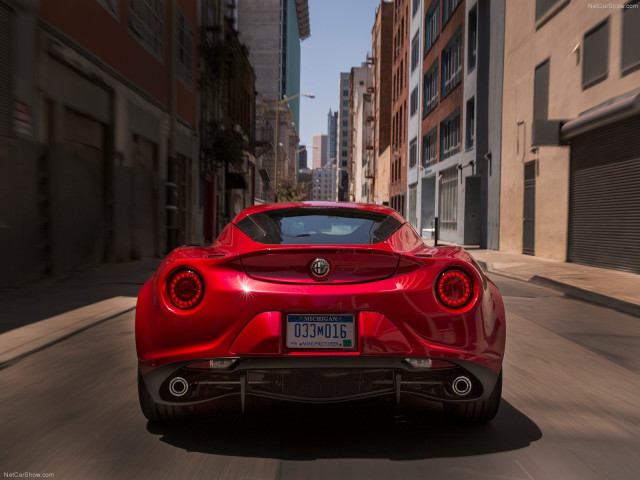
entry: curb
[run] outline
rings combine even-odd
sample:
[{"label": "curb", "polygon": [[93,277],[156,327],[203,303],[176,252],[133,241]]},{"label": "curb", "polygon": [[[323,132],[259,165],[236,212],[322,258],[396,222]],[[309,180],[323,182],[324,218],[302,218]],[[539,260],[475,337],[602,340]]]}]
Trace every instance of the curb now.
[{"label": "curb", "polygon": [[528,281],[534,284],[559,290],[571,297],[576,298],[591,303],[613,309],[636,317],[640,317],[640,305],[584,289],[545,277],[535,275]]},{"label": "curb", "polygon": [[487,262],[476,260],[484,272],[491,274],[495,274],[537,285],[553,289],[561,292],[568,296],[590,303],[619,311],[636,317],[640,317],[640,305],[578,287],[542,276],[536,275],[527,279],[489,268]]}]

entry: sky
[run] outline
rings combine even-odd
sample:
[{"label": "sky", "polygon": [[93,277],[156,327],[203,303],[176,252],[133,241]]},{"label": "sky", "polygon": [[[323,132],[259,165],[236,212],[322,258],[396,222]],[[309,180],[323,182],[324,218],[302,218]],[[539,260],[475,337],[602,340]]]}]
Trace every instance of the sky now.
[{"label": "sky", "polygon": [[338,109],[339,83],[340,72],[349,72],[351,67],[359,66],[366,61],[367,52],[371,52],[371,32],[375,18],[375,11],[381,0],[309,0],[310,31],[311,36],[301,42],[301,93],[315,93],[315,99],[302,98],[300,102],[300,124],[299,129],[300,143],[308,147],[308,164],[312,164],[312,135],[327,134],[327,115],[330,108],[334,111]]}]

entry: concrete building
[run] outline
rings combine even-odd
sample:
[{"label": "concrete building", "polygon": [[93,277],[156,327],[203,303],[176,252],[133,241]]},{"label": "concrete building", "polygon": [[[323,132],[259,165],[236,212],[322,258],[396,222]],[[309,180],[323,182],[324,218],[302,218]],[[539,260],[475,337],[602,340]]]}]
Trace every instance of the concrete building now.
[{"label": "concrete building", "polygon": [[[256,196],[261,199],[266,198],[272,202],[275,198],[274,191],[277,181],[295,183],[297,174],[297,161],[300,97],[287,101],[285,97],[292,97],[300,93],[300,42],[310,36],[308,0],[239,0],[237,16],[238,26],[242,41],[248,46],[250,58],[256,74],[256,124],[261,134],[257,135],[256,166],[260,174],[256,181]],[[273,139],[268,138],[269,132],[273,132]],[[276,116],[279,123],[276,129]],[[278,163],[276,172],[276,158]]]},{"label": "concrete building", "polygon": [[339,92],[338,123],[337,127],[338,131],[337,140],[337,173],[336,177],[338,196],[338,201],[344,201],[348,200],[348,173],[349,151],[350,129],[350,117],[349,110],[350,98],[349,82],[350,72],[341,72],[339,80]]},{"label": "concrete building", "polygon": [[[372,55],[368,60],[371,66],[371,113],[370,117],[371,125],[369,143],[372,147],[372,158],[369,164],[366,174],[369,195],[367,201],[377,203],[388,202],[389,165],[382,163],[390,159],[382,160],[382,153],[388,149],[390,143],[391,129],[392,58],[393,44],[393,2],[382,0],[376,10],[374,25],[372,31]],[[386,195],[381,194],[384,189]],[[386,177],[382,172],[386,172]]]},{"label": "concrete building", "polygon": [[[74,2],[70,0],[0,1],[2,75],[0,90],[10,103],[0,102],[0,169],[3,173],[0,188],[0,248],[11,252],[0,274],[0,288],[47,275],[61,275],[105,261],[123,261],[162,254],[180,243],[201,241],[203,208],[198,201],[197,82],[197,43],[198,15],[196,2],[177,0],[175,12],[169,2],[155,4],[143,15],[140,2]],[[170,82],[168,42],[176,42],[177,62],[174,79]],[[174,17],[177,25],[176,35],[167,29]]]},{"label": "concrete building", "polygon": [[371,87],[371,67],[366,63],[362,63],[360,67],[352,67],[349,79],[349,101],[350,122],[348,186],[349,184],[349,201],[366,202],[369,195],[369,184],[365,176],[369,171],[369,164],[372,151],[371,138],[371,95],[368,91]]},{"label": "concrete building", "polygon": [[391,160],[390,171],[391,175],[390,194],[390,206],[398,211],[401,215],[405,215],[407,186],[407,132],[408,112],[407,107],[409,86],[408,82],[409,72],[409,52],[410,48],[409,30],[411,18],[410,13],[410,0],[394,0],[393,24],[392,85],[392,117]]},{"label": "concrete building", "polygon": [[325,134],[313,135],[312,158],[312,168],[315,169],[322,168],[327,165],[328,161],[328,136]]},{"label": "concrete building", "polygon": [[337,201],[335,188],[336,182],[336,169],[335,162],[329,162],[323,167],[313,169],[313,187],[312,196],[314,201],[327,201],[332,202]]},{"label": "concrete building", "polygon": [[619,2],[624,8],[610,4],[538,0],[534,2],[507,2],[505,14],[505,40],[500,219],[500,251],[525,253],[542,257],[640,273],[640,187],[640,90],[640,7],[637,1]]}]

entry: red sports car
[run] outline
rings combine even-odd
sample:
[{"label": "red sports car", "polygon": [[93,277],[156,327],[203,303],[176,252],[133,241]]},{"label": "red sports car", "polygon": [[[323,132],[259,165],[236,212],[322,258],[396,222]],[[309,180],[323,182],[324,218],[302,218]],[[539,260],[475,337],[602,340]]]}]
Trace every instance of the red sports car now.
[{"label": "red sports car", "polygon": [[458,419],[484,422],[496,416],[501,397],[503,356],[505,345],[505,312],[500,292],[465,250],[455,247],[428,247],[397,211],[379,205],[304,202],[260,205],[245,209],[224,228],[216,242],[208,247],[184,246],[172,251],[139,293],[136,312],[136,343],[139,362],[138,388],[142,412],[151,422],[180,418],[197,404],[235,395],[243,407],[247,395],[302,402],[336,402],[380,396],[398,399],[407,393],[443,403],[446,411]]}]

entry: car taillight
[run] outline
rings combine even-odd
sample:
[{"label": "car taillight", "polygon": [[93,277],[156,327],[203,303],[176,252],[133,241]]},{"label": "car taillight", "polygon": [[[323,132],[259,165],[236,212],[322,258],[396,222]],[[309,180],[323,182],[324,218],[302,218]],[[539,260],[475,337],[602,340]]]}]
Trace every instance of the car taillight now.
[{"label": "car taillight", "polygon": [[460,270],[449,270],[440,275],[436,287],[437,295],[440,301],[446,306],[450,308],[461,308],[467,305],[473,297],[473,288],[471,279],[467,274]]},{"label": "car taillight", "polygon": [[192,270],[188,269],[183,269],[172,274],[169,279],[167,285],[168,296],[172,304],[177,307],[183,309],[189,309],[195,307],[201,300],[204,294],[204,285],[202,279],[199,274]]}]

